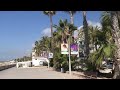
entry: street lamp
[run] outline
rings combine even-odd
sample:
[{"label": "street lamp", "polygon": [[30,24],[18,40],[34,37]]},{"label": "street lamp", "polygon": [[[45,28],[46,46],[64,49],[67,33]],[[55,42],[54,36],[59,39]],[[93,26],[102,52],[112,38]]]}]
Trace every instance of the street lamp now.
[{"label": "street lamp", "polygon": [[69,41],[68,46],[69,51],[68,49],[69,53],[69,73],[71,76],[71,63],[70,52],[71,54],[70,45],[70,34],[68,34],[69,38],[68,43]]}]

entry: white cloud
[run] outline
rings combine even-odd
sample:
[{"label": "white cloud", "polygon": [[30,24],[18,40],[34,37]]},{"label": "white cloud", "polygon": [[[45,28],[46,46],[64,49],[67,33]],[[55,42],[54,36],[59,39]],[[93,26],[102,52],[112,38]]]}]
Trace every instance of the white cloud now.
[{"label": "white cloud", "polygon": [[49,36],[50,38],[51,34],[51,29],[49,28],[45,28],[41,33],[42,36]]},{"label": "white cloud", "polygon": [[78,31],[76,29],[74,32],[74,38],[78,37]]},{"label": "white cloud", "polygon": [[[94,27],[99,26],[97,27],[102,28],[102,25],[98,22],[88,20],[88,22],[87,20],[88,25],[92,25]],[[77,37],[78,35],[78,31],[74,31],[74,37]],[[81,30],[79,29],[83,28],[83,25],[80,26],[76,29]]]},{"label": "white cloud", "polygon": [[[42,36],[46,36],[51,37],[51,28],[45,28],[41,33]],[[53,28],[53,32],[55,29],[56,28]]]},{"label": "white cloud", "polygon": [[79,27],[78,28],[79,31],[83,26],[83,25]]},{"label": "white cloud", "polygon": [[[92,25],[94,27],[99,26],[97,27],[102,28],[102,25],[98,22],[96,22],[88,20],[87,23],[88,21],[88,25]],[[79,29],[83,28],[83,26],[82,24],[79,28],[78,26],[78,30],[81,30]]]},{"label": "white cloud", "polygon": [[35,47],[35,43],[34,44],[33,42],[32,47]]},{"label": "white cloud", "polygon": [[98,22],[96,22],[88,20],[88,25],[91,25],[95,27],[98,26],[100,29],[102,27],[100,23]]}]

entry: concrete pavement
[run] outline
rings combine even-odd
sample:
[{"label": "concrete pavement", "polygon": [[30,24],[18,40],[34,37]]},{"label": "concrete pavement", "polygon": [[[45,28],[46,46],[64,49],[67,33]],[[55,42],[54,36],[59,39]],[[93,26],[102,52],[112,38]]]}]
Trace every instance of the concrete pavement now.
[{"label": "concrete pavement", "polygon": [[71,77],[69,74],[65,73],[57,72],[58,71],[54,71],[50,68],[49,70],[47,67],[43,66],[39,67],[32,68],[34,67],[28,68],[18,68],[14,67],[6,70],[0,71],[0,79],[80,79],[80,77],[75,76],[71,75]]}]

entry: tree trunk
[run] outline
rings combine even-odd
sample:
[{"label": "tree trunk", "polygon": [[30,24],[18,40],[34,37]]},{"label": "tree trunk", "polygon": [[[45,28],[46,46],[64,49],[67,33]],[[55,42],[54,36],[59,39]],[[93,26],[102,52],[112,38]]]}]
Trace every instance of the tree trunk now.
[{"label": "tree trunk", "polygon": [[[74,20],[72,11],[70,11],[70,20],[71,24],[74,24]],[[71,38],[74,37],[74,32],[72,30],[72,33]],[[74,40],[74,39],[70,39],[73,41],[71,41],[73,44]]]},{"label": "tree trunk", "polygon": [[115,44],[117,47],[115,54],[115,66],[113,79],[120,79],[120,33],[118,20],[116,11],[111,11],[111,18],[112,26],[112,30],[113,38],[115,42]]},{"label": "tree trunk", "polygon": [[71,24],[74,24],[73,14],[70,10],[70,20]]},{"label": "tree trunk", "polygon": [[84,47],[85,51],[84,49],[85,55],[87,58],[89,54],[89,43],[88,30],[88,26],[86,18],[86,13],[87,12],[83,11],[83,27],[85,39],[84,43],[85,49]]},{"label": "tree trunk", "polygon": [[120,11],[117,11],[117,14],[119,26],[120,29]]},{"label": "tree trunk", "polygon": [[50,18],[50,22],[51,26],[50,24],[51,28],[51,50],[53,53],[53,27],[52,16],[53,15],[49,14]]}]

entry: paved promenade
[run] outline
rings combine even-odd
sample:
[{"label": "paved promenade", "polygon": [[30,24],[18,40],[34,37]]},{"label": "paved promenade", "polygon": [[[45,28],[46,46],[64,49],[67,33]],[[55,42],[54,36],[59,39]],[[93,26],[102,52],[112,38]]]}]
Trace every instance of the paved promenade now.
[{"label": "paved promenade", "polygon": [[44,66],[42,67],[38,67],[32,68],[34,67],[28,68],[18,68],[14,67],[6,70],[0,71],[0,79],[82,79],[82,78],[75,76],[71,75],[73,76],[68,75],[70,74],[58,72],[51,70],[53,69],[48,69],[48,68]]}]

